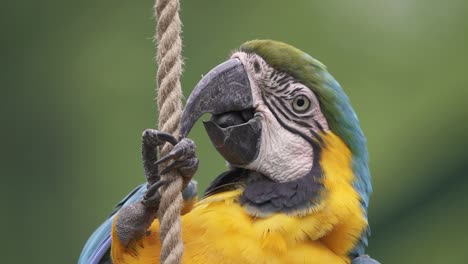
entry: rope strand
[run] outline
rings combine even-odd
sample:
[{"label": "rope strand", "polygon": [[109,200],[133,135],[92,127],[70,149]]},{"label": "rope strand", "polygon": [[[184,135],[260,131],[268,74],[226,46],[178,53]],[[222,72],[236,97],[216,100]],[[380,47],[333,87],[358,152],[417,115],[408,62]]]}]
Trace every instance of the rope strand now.
[{"label": "rope strand", "polygon": [[[180,80],[183,62],[181,54],[182,49],[181,30],[182,25],[180,20],[179,13],[180,5],[179,0],[156,0],[154,9],[157,21],[156,30],[157,54],[156,58],[158,66],[157,75],[157,81],[158,85],[157,94],[157,102],[159,113],[159,122],[158,126],[159,130],[167,132],[177,137],[179,133],[179,125],[182,113],[182,105],[181,101],[182,95]],[[181,233],[181,223],[180,214],[183,200],[181,192],[183,184],[181,176],[173,172],[161,176],[161,180],[170,180],[171,182],[168,186],[161,188],[161,199],[159,207],[158,216],[160,227],[160,237],[161,243],[160,264],[180,264],[181,262],[184,249]],[[170,152],[173,147],[166,143],[160,150],[160,158]]]}]

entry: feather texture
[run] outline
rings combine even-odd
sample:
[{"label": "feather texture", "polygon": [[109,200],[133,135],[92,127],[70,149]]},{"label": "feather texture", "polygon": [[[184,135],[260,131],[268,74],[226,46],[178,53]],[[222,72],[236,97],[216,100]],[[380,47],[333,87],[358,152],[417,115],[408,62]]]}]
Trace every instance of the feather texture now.
[{"label": "feather texture", "polygon": [[[182,216],[182,228],[185,251],[182,263],[207,264],[243,263],[248,264],[274,263],[278,264],[311,263],[349,264],[351,260],[348,254],[359,240],[360,235],[367,225],[359,199],[359,195],[352,186],[354,176],[351,166],[351,152],[341,139],[332,133],[327,133],[322,136],[324,144],[320,162],[325,174],[323,183],[326,193],[317,208],[303,216],[275,213],[263,218],[250,215],[239,201],[244,189],[241,183],[237,189],[214,192],[197,203],[191,211]],[[159,226],[156,220],[150,228],[150,234],[139,242],[135,248],[127,249],[120,244],[117,236],[113,233],[112,258],[115,264],[126,263],[130,264],[137,263],[152,264],[158,261],[160,246],[158,234]],[[225,178],[218,181],[229,184]]]}]

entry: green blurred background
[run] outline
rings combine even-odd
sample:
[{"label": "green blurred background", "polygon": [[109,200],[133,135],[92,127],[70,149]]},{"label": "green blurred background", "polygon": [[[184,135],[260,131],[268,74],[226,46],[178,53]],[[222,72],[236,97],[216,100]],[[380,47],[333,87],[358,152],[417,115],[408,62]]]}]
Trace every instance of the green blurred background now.
[{"label": "green blurred background", "polygon": [[[373,233],[368,252],[383,263],[467,263],[468,255],[468,160],[466,152],[468,145],[468,76],[466,63],[468,58],[468,2],[463,0],[438,1],[434,0],[278,1],[267,0],[255,1],[183,0],[182,5],[186,65],[182,82],[186,96],[204,73],[227,58],[229,53],[244,41],[256,38],[271,38],[295,45],[325,63],[350,96],[368,139],[374,188],[370,211],[370,219]],[[153,1],[62,0],[24,1],[1,1],[1,35],[1,146],[2,263],[75,263],[86,239],[105,218],[115,204],[135,186],[144,180],[140,157],[140,137],[142,130],[155,126],[155,74],[152,9]],[[197,178],[202,189],[226,167],[211,145],[199,124],[190,136],[197,142],[201,163]]]}]

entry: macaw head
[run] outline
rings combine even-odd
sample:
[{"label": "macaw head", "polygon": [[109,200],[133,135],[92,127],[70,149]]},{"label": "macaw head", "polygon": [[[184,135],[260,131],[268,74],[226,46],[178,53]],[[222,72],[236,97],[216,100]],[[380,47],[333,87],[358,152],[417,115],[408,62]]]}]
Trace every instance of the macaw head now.
[{"label": "macaw head", "polygon": [[[197,85],[188,100],[181,120],[181,136],[185,137],[202,114],[208,112],[212,114],[211,120],[204,123],[207,132],[213,144],[232,168],[239,168],[257,173],[268,180],[253,181],[247,186],[242,199],[244,203],[253,207],[256,214],[281,211],[288,213],[297,212],[299,208],[310,208],[321,203],[336,186],[349,184],[356,193],[361,207],[366,214],[371,187],[366,142],[357,117],[346,95],[338,83],[328,72],[324,65],[299,49],[283,43],[269,40],[254,40],[243,44],[238,51],[234,52],[229,60],[212,69]],[[340,166],[348,167],[352,175],[341,174]],[[273,201],[277,197],[282,197],[281,201]],[[333,160],[344,160],[341,164]]]}]

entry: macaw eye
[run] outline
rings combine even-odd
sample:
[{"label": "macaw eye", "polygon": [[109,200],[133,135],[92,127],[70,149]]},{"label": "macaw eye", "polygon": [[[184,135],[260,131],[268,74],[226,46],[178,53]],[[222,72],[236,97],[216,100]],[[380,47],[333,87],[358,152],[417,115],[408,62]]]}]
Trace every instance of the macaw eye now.
[{"label": "macaw eye", "polygon": [[309,109],[310,105],[310,100],[306,97],[302,95],[298,95],[300,96],[295,97],[292,104],[294,111],[295,111],[299,113],[303,113],[307,111]]}]

